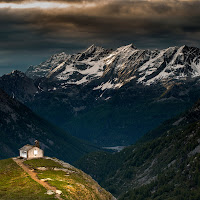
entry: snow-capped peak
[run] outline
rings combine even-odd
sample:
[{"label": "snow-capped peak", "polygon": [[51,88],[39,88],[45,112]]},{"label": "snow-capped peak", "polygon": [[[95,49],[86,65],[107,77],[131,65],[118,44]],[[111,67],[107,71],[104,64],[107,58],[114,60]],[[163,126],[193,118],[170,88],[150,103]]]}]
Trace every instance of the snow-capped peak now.
[{"label": "snow-capped peak", "polygon": [[92,60],[97,60],[105,54],[107,54],[108,50],[107,50],[102,47],[100,47],[93,45],[91,46],[81,53],[79,55],[78,53],[76,57],[75,55],[77,61],[82,61],[87,59]]},{"label": "snow-capped peak", "polygon": [[147,85],[174,80],[179,81],[194,78],[198,76],[200,76],[200,51],[198,48],[188,47],[186,45],[179,47],[171,47],[167,49],[159,51],[159,53],[152,59],[142,65],[138,70],[140,73],[140,78],[138,79],[138,83],[142,83],[146,85]]},{"label": "snow-capped peak", "polygon": [[48,73],[59,65],[66,60],[72,56],[70,55],[68,55],[64,52],[60,53],[59,53],[52,56],[47,60],[46,61],[41,63],[38,65],[34,66],[30,66],[26,72],[26,75],[30,77],[30,78],[37,79],[35,78],[45,77]]},{"label": "snow-capped peak", "polygon": [[144,50],[138,49],[132,44],[124,46],[120,47],[113,51],[104,49],[104,48],[93,45],[91,46],[81,53],[75,54],[71,56],[64,53],[54,55],[53,57],[37,66],[31,68],[26,72],[33,75],[39,73],[39,76],[45,76],[55,81],[57,80],[66,82],[64,84],[87,84],[90,82],[98,79],[98,85],[94,85],[94,89],[103,89],[101,90],[119,88],[131,81],[139,84],[148,85],[166,82],[167,81],[178,81],[190,78],[195,78],[200,76],[200,52],[199,48],[189,47],[185,45],[180,47],[171,47],[161,50]]},{"label": "snow-capped peak", "polygon": [[137,49],[131,42],[131,44],[120,47],[117,49],[120,51],[135,50],[134,49],[136,50]]},{"label": "snow-capped peak", "polygon": [[94,53],[95,51],[99,51],[104,50],[104,48],[96,46],[94,44],[92,45],[83,52],[83,53],[88,54]]}]

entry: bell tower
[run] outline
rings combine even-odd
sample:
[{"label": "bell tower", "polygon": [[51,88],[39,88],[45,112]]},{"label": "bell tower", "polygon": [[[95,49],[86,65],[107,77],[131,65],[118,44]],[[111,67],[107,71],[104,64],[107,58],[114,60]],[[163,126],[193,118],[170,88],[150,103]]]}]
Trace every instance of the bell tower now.
[{"label": "bell tower", "polygon": [[35,140],[35,147],[41,148],[40,147],[40,145],[38,140]]}]

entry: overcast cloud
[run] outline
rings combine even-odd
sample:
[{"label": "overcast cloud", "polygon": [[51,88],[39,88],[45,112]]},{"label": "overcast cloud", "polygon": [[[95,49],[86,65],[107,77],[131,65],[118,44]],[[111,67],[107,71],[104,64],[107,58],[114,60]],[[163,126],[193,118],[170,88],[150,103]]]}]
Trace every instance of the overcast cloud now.
[{"label": "overcast cloud", "polygon": [[113,48],[132,43],[139,48],[166,48],[171,46],[187,44],[187,45],[200,47],[200,1],[100,1],[65,0],[61,1],[22,1],[18,0],[6,1],[0,1],[0,74],[8,72],[16,68],[24,71],[30,64],[36,64],[45,59],[52,54],[64,51],[70,53],[78,52],[86,48],[92,44],[100,45],[107,48]]}]

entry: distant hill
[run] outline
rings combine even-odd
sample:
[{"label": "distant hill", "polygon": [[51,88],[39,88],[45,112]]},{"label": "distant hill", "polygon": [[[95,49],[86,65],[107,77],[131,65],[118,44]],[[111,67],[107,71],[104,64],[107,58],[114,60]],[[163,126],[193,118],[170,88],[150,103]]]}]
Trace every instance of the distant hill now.
[{"label": "distant hill", "polygon": [[173,200],[180,199],[186,200],[191,199],[196,200],[200,199],[200,170],[199,166],[200,160],[200,100],[191,109],[179,116],[166,122],[162,125],[145,136],[136,144],[128,147],[121,151],[122,152],[112,154],[103,152],[93,153],[86,156],[76,163],[77,166],[97,180],[104,187],[122,200],[155,200],[162,199]]},{"label": "distant hill", "polygon": [[[12,159],[0,160],[0,200],[19,200],[23,199],[30,200],[54,200],[52,199],[69,200],[85,199],[90,200],[114,200],[115,198],[109,193],[98,185],[91,177],[84,173],[80,170],[64,162],[54,158],[43,158],[39,159],[35,159],[22,162],[31,173],[36,173],[37,177],[37,180],[33,180],[30,174],[25,172],[20,166],[15,163]],[[56,189],[56,191],[48,190],[42,185],[43,183],[52,187]],[[36,182],[38,180],[41,182]],[[42,184],[39,183],[42,182]]]},{"label": "distant hill", "polygon": [[51,156],[55,156],[66,161],[70,162],[74,161],[79,158],[83,155],[91,151],[97,151],[98,148],[86,142],[80,140],[72,136],[53,125],[47,121],[43,119],[34,113],[28,108],[14,98],[9,96],[0,89],[0,138],[1,136],[0,145],[0,157],[1,159],[19,155],[18,149],[24,145],[28,143],[32,145],[35,139],[39,140],[42,148],[45,152],[45,155]]}]

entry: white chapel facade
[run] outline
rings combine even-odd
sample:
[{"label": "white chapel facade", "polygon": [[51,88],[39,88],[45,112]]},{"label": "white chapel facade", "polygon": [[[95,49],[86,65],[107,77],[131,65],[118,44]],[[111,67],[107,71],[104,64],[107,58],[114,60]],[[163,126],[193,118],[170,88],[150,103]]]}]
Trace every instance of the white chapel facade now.
[{"label": "white chapel facade", "polygon": [[44,151],[40,148],[39,143],[36,139],[35,144],[36,145],[30,145],[28,144],[19,149],[20,157],[21,158],[28,159],[39,158],[44,157]]}]

